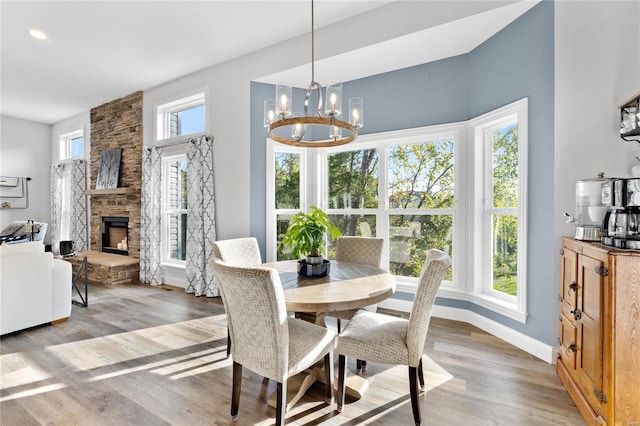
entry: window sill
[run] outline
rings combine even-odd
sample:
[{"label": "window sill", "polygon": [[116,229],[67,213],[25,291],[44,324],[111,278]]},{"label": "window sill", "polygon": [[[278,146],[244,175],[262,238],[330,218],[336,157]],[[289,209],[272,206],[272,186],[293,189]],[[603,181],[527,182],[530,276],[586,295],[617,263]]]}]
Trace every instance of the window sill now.
[{"label": "window sill", "polygon": [[166,262],[162,262],[160,266],[163,268],[171,268],[177,270],[185,270],[186,268],[186,262],[172,262],[164,261]]},{"label": "window sill", "polygon": [[[525,324],[526,320],[527,314],[518,310],[516,305],[502,300],[485,295],[467,293],[457,290],[452,287],[441,286],[437,293],[438,297],[469,302],[516,321]],[[417,287],[417,283],[402,279],[406,277],[396,277],[396,292],[415,294]]]}]

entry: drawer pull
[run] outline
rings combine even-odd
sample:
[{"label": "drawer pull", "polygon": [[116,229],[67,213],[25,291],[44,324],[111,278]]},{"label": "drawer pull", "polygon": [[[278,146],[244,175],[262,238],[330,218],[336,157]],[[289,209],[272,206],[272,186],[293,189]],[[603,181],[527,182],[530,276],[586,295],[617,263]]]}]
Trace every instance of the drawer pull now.
[{"label": "drawer pull", "polygon": [[570,295],[573,290],[573,292],[577,291],[578,286],[576,282],[574,280],[569,286],[569,293]]}]

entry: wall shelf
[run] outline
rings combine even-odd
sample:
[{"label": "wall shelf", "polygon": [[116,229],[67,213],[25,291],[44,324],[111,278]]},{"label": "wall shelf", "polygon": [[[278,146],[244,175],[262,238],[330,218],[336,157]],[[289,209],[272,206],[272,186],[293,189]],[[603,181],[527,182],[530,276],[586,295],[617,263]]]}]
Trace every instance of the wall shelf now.
[{"label": "wall shelf", "polygon": [[128,194],[135,193],[135,188],[131,187],[118,187],[120,188],[106,189],[100,189],[86,190],[85,193],[87,195],[107,195]]},{"label": "wall shelf", "polygon": [[618,106],[620,110],[620,136],[623,140],[640,142],[640,92]]}]

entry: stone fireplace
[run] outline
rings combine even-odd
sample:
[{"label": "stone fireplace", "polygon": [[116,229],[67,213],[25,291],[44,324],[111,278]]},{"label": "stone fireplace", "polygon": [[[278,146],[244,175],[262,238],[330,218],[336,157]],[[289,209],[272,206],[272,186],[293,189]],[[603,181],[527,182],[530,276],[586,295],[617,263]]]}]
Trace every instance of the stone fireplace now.
[{"label": "stone fireplace", "polygon": [[[127,255],[139,259],[140,254],[141,193],[142,179],[142,92],[138,92],[91,109],[91,138],[90,171],[91,178],[90,203],[91,216],[90,225],[90,250],[102,251],[104,234],[103,217],[122,217],[127,218],[126,236],[127,240]],[[95,190],[102,152],[117,148],[122,148],[122,155],[118,185],[116,189]],[[114,246],[113,242],[109,241],[108,246]],[[118,250],[116,241],[115,250]]]},{"label": "stone fireplace", "polygon": [[[72,262],[80,262],[82,258],[87,257],[89,281],[107,285],[131,283],[139,280],[142,168],[143,127],[142,118],[142,92],[137,92],[91,109],[90,114],[91,125],[90,148],[90,187],[86,192],[90,197],[90,251],[79,253],[78,258],[70,258]],[[96,189],[96,183],[99,172],[102,153],[114,149],[122,149],[117,188]]]}]

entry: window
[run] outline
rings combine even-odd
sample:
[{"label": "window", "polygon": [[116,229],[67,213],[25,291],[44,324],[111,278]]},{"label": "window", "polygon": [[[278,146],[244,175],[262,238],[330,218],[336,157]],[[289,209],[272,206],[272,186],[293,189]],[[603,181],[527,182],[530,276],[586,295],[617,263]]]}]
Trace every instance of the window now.
[{"label": "window", "polygon": [[[378,149],[362,149],[356,150],[329,153],[325,157],[327,183],[326,192],[328,196],[328,213],[332,221],[341,231],[343,235],[376,237],[377,233],[377,228],[379,212],[379,165]],[[328,254],[330,258],[335,256],[335,241],[329,243]]]},{"label": "window", "polygon": [[162,242],[162,263],[167,264],[184,265],[186,257],[186,236],[187,214],[187,178],[186,155],[165,156],[162,161],[162,173],[164,186],[162,195],[163,205],[163,210],[162,227],[163,231]]},{"label": "window", "polygon": [[526,171],[527,101],[524,99],[471,120],[476,167],[475,179],[476,183],[476,225],[481,236],[478,240],[475,250],[480,263],[476,266],[482,279],[474,284],[474,293],[478,296],[480,304],[487,302],[491,308],[520,321],[524,321],[526,309],[526,246],[525,241],[526,219]]},{"label": "window", "polygon": [[78,130],[67,134],[61,135],[60,140],[60,160],[72,159],[77,158],[84,158],[84,141],[83,134],[82,130]]},{"label": "window", "polygon": [[161,197],[162,209],[161,262],[164,267],[184,268],[186,264],[187,200],[187,172],[186,143],[188,138],[207,131],[206,113],[207,109],[207,89],[195,89],[189,94],[175,98],[168,102],[163,103],[155,108],[156,145],[161,147],[162,167],[161,175],[162,193]]},{"label": "window", "polygon": [[[526,320],[526,216],[526,159],[527,103],[525,99],[465,122],[360,136],[356,142],[342,147],[315,149],[293,148],[269,141],[267,157],[271,186],[267,193],[268,212],[267,257],[268,261],[287,259],[287,254],[277,250],[278,236],[287,229],[289,216],[314,205],[324,208],[344,235],[383,237],[386,242],[382,262],[397,277],[398,289],[404,292],[414,291],[428,249],[437,248],[451,255],[453,261],[438,294],[448,298],[470,301],[521,322]],[[335,253],[335,243],[328,242],[327,252],[330,259]]]},{"label": "window", "polygon": [[204,132],[206,131],[205,109],[205,93],[204,92],[186,97],[161,105],[157,109],[157,140],[173,138]]},{"label": "window", "polygon": [[274,207],[269,210],[275,213],[270,218],[271,226],[269,226],[270,232],[267,237],[268,241],[268,255],[278,260],[284,260],[291,259],[290,249],[279,247],[280,235],[286,231],[291,216],[302,210],[306,210],[306,191],[302,179],[306,176],[305,169],[306,154],[304,149],[292,147],[276,146],[270,143],[270,157],[272,161],[268,170],[271,190],[268,195],[269,199],[268,203]]}]

